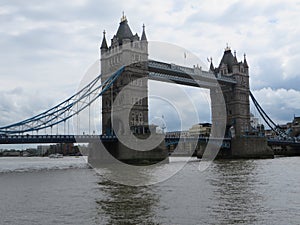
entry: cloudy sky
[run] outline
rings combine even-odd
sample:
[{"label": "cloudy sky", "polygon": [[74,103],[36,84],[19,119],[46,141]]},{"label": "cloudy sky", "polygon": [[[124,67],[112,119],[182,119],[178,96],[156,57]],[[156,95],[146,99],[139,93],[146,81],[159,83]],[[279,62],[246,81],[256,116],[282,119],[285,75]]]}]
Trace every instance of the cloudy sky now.
[{"label": "cloudy sky", "polygon": [[[99,46],[102,39],[102,30],[106,30],[108,40],[115,34],[123,11],[127,17],[132,31],[141,34],[143,22],[146,26],[147,37],[149,41],[159,41],[183,47],[198,57],[203,63],[207,64],[206,58],[212,57],[214,64],[218,65],[227,42],[231,49],[237,51],[237,55],[240,61],[246,52],[250,71],[250,77],[251,89],[262,106],[277,123],[284,123],[293,119],[294,114],[300,116],[300,73],[299,69],[300,59],[300,1],[267,0],[263,1],[253,0],[246,1],[188,0],[161,1],[157,0],[100,1],[84,0],[62,1],[55,0],[49,1],[30,0],[24,1],[18,0],[2,0],[0,6],[0,77],[1,81],[0,90],[0,126],[21,120],[47,109],[65,99],[76,91],[80,82],[89,66],[99,59]],[[199,101],[198,109],[202,112],[201,121],[210,121],[209,112]],[[197,90],[187,89],[188,94],[197,100]],[[151,111],[153,115],[155,111],[152,106]],[[157,111],[157,116],[164,112]],[[151,89],[155,91],[155,83]],[[203,92],[202,98],[207,98]],[[169,117],[175,118],[176,114]]]}]

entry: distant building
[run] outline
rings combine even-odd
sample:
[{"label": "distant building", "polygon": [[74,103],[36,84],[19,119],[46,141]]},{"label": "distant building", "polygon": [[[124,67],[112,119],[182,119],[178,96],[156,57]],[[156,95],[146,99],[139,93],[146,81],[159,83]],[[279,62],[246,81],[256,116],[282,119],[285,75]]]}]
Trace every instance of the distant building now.
[{"label": "distant building", "polygon": [[189,135],[189,131],[171,131],[166,133],[166,137],[175,137],[173,138],[188,137]]},{"label": "distant building", "polygon": [[270,129],[266,129],[268,130],[265,130],[265,136],[268,138],[274,138],[276,135],[274,131]]},{"label": "distant building", "polygon": [[300,117],[295,117],[295,115],[291,126],[292,134],[293,137],[297,137],[300,136]]},{"label": "distant building", "polygon": [[22,156],[39,156],[37,153],[37,149],[35,148],[28,148],[24,151],[22,151]]},{"label": "distant building", "polygon": [[256,129],[259,125],[259,118],[255,117],[251,112],[250,117],[250,124],[252,128]]},{"label": "distant building", "polygon": [[[298,117],[294,116],[294,118],[292,122],[289,122],[285,124],[278,125],[279,129],[280,127],[281,131],[283,131],[286,136],[285,138],[290,138],[288,137],[296,138],[300,138],[300,117]],[[265,136],[267,136],[269,138],[273,138],[277,137],[277,134],[272,130],[265,130]]]},{"label": "distant building", "polygon": [[37,154],[41,156],[45,156],[50,148],[50,146],[48,145],[41,145],[37,146]]},{"label": "distant building", "polygon": [[59,153],[60,154],[65,155],[63,156],[70,155],[79,155],[80,153],[79,148],[72,143],[61,143],[54,145],[50,145],[50,146],[47,153],[48,155],[53,154]]},{"label": "distant building", "polygon": [[198,123],[200,124],[196,124],[192,126],[189,130],[189,135],[192,136],[198,136],[209,137],[211,132],[211,124],[209,123]]},{"label": "distant building", "polygon": [[22,155],[23,157],[27,157],[31,156],[30,151],[29,153],[26,149],[25,151],[22,151]]},{"label": "distant building", "polygon": [[21,152],[20,151],[12,150],[6,150],[2,152],[2,156],[5,157],[16,157],[21,156]]}]

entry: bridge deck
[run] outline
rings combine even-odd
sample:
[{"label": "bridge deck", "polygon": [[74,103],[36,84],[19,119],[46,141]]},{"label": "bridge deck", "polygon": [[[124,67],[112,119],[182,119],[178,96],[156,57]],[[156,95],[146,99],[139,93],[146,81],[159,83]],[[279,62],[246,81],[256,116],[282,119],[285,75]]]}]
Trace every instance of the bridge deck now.
[{"label": "bridge deck", "polygon": [[300,149],[300,143],[299,141],[291,140],[286,140],[272,139],[268,139],[268,145],[270,146],[274,145],[281,146],[288,146],[299,147],[299,151]]},{"label": "bridge deck", "polygon": [[[117,136],[93,135],[0,135],[0,144],[39,144],[62,143],[87,143],[99,140],[106,142],[110,142],[117,141]],[[179,137],[170,137],[166,136],[165,139],[166,146],[173,145],[177,145],[181,139],[183,143],[192,142],[206,143],[209,141],[215,141],[219,142],[221,139],[223,142],[223,147],[230,148],[231,138],[217,139],[213,139],[206,137],[183,137],[180,139]],[[268,139],[268,146],[288,146],[295,147],[300,150],[300,142],[293,140],[286,140]]]},{"label": "bridge deck", "polygon": [[202,69],[197,67],[192,68],[171,64],[166,63],[152,60],[149,60],[148,64],[149,74],[150,79],[162,81],[167,82],[173,82],[179,84],[191,86],[202,87],[206,88],[217,87],[219,83],[226,84],[236,84],[236,80],[231,77],[220,75],[221,74],[216,75],[212,72],[202,71]]},{"label": "bridge deck", "polygon": [[8,135],[10,136],[2,135],[4,136],[0,136],[0,144],[29,144],[50,143],[87,143],[98,140],[104,141],[106,142],[111,141],[115,141],[117,140],[116,136],[91,135]]}]

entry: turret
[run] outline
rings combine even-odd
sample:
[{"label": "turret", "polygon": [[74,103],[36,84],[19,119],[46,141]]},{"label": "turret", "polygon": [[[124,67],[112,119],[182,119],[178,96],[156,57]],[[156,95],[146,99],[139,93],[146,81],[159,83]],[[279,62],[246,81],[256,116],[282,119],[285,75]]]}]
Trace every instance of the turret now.
[{"label": "turret", "polygon": [[139,35],[132,32],[129,26],[128,21],[126,17],[123,12],[117,31],[111,40],[111,45],[107,46],[106,38],[104,32],[104,35],[101,47],[101,73],[105,75],[113,72],[123,65],[129,65],[136,62],[140,61],[144,62],[148,60],[148,44],[145,31],[145,26],[143,26],[142,38],[140,39]]},{"label": "turret", "polygon": [[244,53],[244,61],[242,61],[238,62],[236,54],[236,51],[234,51],[234,56],[231,51],[231,50],[228,46],[226,47],[222,58],[220,62],[219,67],[215,69],[216,73],[220,73],[222,75],[227,75],[232,76],[230,75],[240,73],[246,75],[248,75],[249,74],[248,69],[249,69],[248,64],[246,59],[246,55]]},{"label": "turret", "polygon": [[245,69],[245,72],[248,76],[249,72],[249,68],[246,58],[246,54],[244,54],[244,60],[243,65]]},{"label": "turret", "polygon": [[106,35],[105,29],[103,32],[103,38],[102,43],[100,48],[101,52],[101,54],[102,54],[108,50],[108,46],[106,40],[105,33]]},{"label": "turret", "polygon": [[234,57],[232,53],[230,48],[227,46],[225,49],[223,56],[219,65],[219,69],[221,73],[222,74],[224,75],[230,73],[228,74],[232,73],[232,67],[235,62]]},{"label": "turret", "polygon": [[234,73],[238,73],[240,70],[240,66],[237,59],[236,52],[235,50],[234,53],[234,61],[232,67],[232,72]]},{"label": "turret", "polygon": [[141,41],[147,41],[146,35],[145,32],[145,26],[143,23],[143,29],[141,37]]},{"label": "turret", "polygon": [[210,59],[210,67],[209,71],[214,72],[215,72],[215,69],[213,63],[212,56]]}]

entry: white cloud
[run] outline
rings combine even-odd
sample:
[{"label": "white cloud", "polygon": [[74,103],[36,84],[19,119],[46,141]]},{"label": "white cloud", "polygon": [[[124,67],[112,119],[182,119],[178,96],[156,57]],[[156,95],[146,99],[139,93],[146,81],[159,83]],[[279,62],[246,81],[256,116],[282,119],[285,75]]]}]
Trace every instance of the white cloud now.
[{"label": "white cloud", "polygon": [[[278,89],[264,88],[260,90],[254,91],[253,90],[253,94],[262,107],[265,111],[276,123],[280,124],[284,124],[292,121],[294,114],[299,115],[300,113],[300,91],[292,89],[287,90],[285,89]],[[251,111],[256,112],[253,106]]]}]

